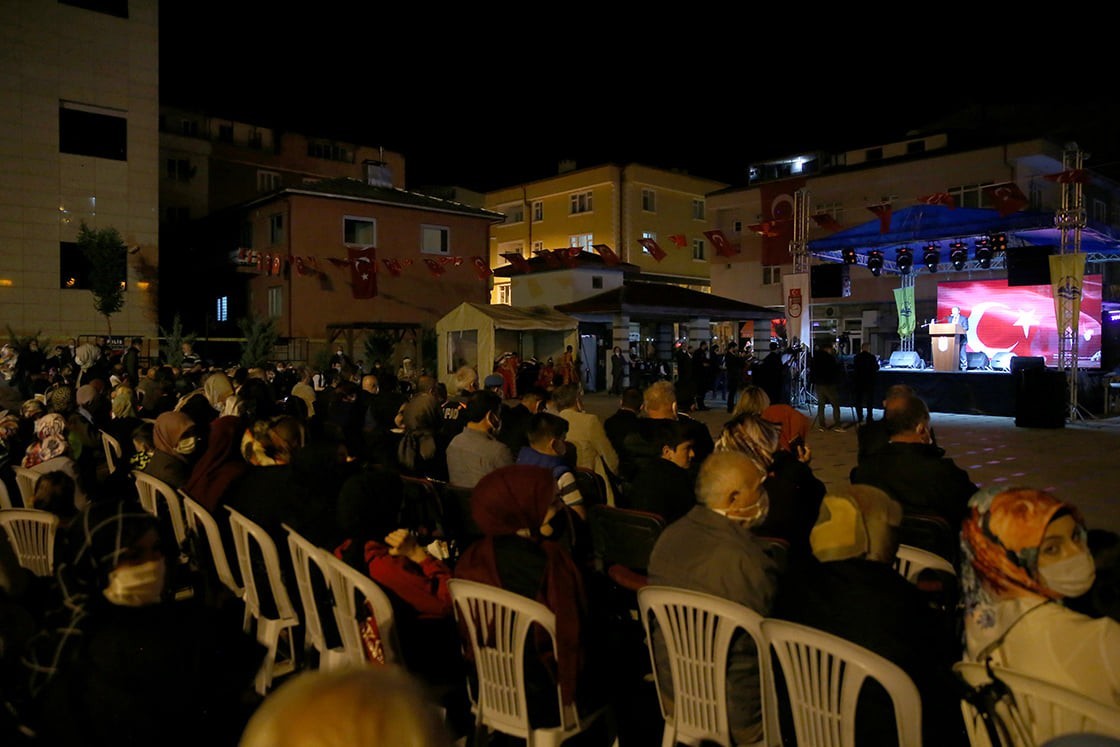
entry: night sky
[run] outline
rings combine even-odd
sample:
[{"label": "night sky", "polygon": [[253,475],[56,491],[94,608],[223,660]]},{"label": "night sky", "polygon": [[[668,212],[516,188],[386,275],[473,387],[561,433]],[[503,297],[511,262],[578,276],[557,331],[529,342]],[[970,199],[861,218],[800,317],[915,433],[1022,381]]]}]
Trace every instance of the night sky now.
[{"label": "night sky", "polygon": [[987,74],[963,78],[958,69],[926,69],[912,57],[871,60],[879,50],[833,52],[849,42],[818,40],[805,74],[783,57],[768,61],[767,53],[790,56],[790,50],[728,44],[692,33],[696,22],[672,18],[655,30],[553,26],[543,15],[530,35],[508,30],[500,12],[473,5],[469,18],[411,19],[387,16],[382,3],[361,7],[329,2],[282,5],[255,0],[170,2],[161,3],[161,98],[164,103],[197,107],[213,114],[386,148],[405,155],[409,188],[446,183],[483,191],[554,175],[561,159],[574,159],[580,168],[607,162],[638,162],[741,185],[751,162],[816,149],[858,148],[901,139],[907,130],[930,125],[979,104],[989,118],[999,113],[1015,126],[1066,137],[1073,127],[1083,148],[1097,150],[1087,166],[1107,171],[1120,129],[1117,102],[1056,105],[1044,73],[1007,77],[997,86]]}]

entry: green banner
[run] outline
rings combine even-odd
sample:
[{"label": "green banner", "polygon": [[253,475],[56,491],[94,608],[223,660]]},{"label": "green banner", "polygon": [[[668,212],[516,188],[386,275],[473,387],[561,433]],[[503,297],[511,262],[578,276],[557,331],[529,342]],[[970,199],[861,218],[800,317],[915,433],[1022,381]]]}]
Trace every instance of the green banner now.
[{"label": "green banner", "polygon": [[914,288],[913,285],[894,289],[894,293],[898,312],[898,332],[900,337],[908,337],[914,333],[916,326],[916,316],[914,298]]}]

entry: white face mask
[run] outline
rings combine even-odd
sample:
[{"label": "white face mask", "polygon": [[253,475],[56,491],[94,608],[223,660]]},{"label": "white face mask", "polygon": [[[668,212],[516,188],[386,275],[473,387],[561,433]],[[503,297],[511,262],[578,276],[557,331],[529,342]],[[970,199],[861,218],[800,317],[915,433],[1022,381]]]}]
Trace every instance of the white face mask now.
[{"label": "white face mask", "polygon": [[161,558],[140,564],[120,566],[109,573],[109,586],[102,592],[106,599],[115,605],[135,607],[144,606],[160,603],[164,589],[166,573],[166,561]]},{"label": "white face mask", "polygon": [[197,438],[192,436],[181,439],[176,446],[176,452],[185,455],[190,455],[195,451],[197,444]]},{"label": "white face mask", "polygon": [[768,516],[769,504],[768,496],[764,491],[757,502],[746,511],[754,511],[753,515],[748,515],[741,513],[742,509],[735,509],[735,513],[729,513],[730,508],[711,508],[711,510],[747,528],[751,528],[762,524]]},{"label": "white face mask", "polygon": [[1086,551],[1082,551],[1073,556],[1039,568],[1039,573],[1042,583],[1049,589],[1066,597],[1077,597],[1087,592],[1091,587],[1095,579],[1095,566],[1092,556]]}]

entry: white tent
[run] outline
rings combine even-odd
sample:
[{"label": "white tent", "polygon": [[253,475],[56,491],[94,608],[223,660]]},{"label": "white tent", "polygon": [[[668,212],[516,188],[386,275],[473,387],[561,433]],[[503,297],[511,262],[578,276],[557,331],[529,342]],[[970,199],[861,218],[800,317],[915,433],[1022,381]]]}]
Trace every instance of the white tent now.
[{"label": "white tent", "polygon": [[483,304],[464,302],[437,321],[439,379],[450,385],[450,375],[462,365],[474,366],[481,379],[492,372],[496,359],[505,352],[516,352],[523,360],[532,356],[542,361],[550,357],[557,361],[568,345],[576,349],[578,345],[578,320],[547,306],[516,307],[500,304]]}]

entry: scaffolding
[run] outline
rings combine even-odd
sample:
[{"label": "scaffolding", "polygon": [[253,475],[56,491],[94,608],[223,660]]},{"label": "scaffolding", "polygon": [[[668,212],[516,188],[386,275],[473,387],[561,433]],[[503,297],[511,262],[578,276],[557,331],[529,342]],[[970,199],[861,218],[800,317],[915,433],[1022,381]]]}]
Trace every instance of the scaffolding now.
[{"label": "scaffolding", "polygon": [[[1055,298],[1058,325],[1058,369],[1067,373],[1068,398],[1068,416],[1071,421],[1084,418],[1085,413],[1078,403],[1079,371],[1078,350],[1080,285],[1076,294],[1056,293]],[[1060,208],[1055,214],[1055,224],[1060,232],[1060,244],[1059,251],[1061,255],[1081,255],[1081,233],[1086,224],[1086,214],[1081,179],[1067,179],[1061,181],[1061,195]],[[1063,152],[1063,173],[1079,173],[1087,156],[1075,143],[1068,143]]]}]

